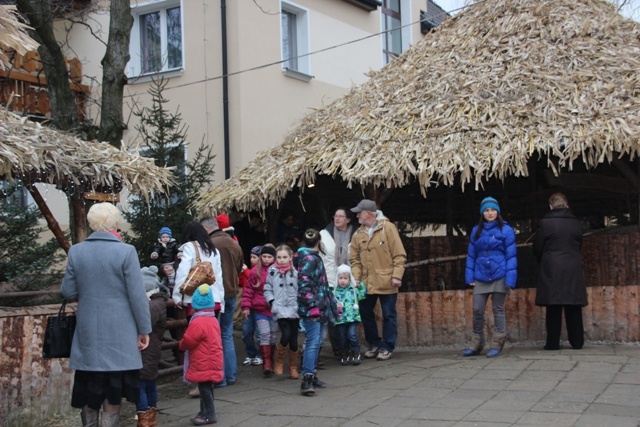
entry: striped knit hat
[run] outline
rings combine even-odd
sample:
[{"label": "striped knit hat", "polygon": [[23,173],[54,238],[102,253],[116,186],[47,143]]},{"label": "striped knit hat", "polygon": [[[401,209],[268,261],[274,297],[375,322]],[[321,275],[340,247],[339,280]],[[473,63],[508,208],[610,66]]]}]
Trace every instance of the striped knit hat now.
[{"label": "striped knit hat", "polygon": [[499,214],[500,212],[500,207],[497,200],[491,197],[487,197],[482,200],[482,201],[480,205],[480,214],[482,214],[486,209],[491,208],[495,209]]}]

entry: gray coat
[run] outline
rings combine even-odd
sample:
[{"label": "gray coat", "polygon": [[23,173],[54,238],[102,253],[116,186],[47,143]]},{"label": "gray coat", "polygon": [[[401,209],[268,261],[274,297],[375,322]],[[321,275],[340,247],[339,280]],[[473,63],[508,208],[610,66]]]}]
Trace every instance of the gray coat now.
[{"label": "gray coat", "polygon": [[116,371],[133,370],[142,368],[142,362],[137,343],[139,335],[149,334],[151,330],[150,312],[138,258],[134,247],[121,242],[112,234],[105,232],[95,232],[83,242],[72,246],[68,255],[68,262],[61,288],[65,300],[78,300],[77,315],[77,323],[72,346],[70,361],[70,367],[77,370],[94,371]]},{"label": "gray coat", "polygon": [[279,272],[275,264],[269,267],[267,278],[264,288],[264,296],[266,300],[271,306],[272,315],[275,320],[288,318],[292,319],[299,318],[298,312],[297,295],[298,291],[297,280],[297,272],[293,267],[284,275]]}]

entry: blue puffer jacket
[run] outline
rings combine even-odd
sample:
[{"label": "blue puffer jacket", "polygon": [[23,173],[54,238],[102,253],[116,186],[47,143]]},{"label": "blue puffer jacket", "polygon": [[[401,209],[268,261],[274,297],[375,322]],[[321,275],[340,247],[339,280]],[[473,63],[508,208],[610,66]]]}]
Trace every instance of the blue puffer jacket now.
[{"label": "blue puffer jacket", "polygon": [[490,282],[505,277],[505,286],[515,289],[517,276],[516,240],[514,230],[505,221],[501,229],[497,221],[483,222],[483,229],[477,240],[475,236],[478,225],[474,227],[471,233],[465,272],[465,283],[468,284],[477,280],[483,282]]}]

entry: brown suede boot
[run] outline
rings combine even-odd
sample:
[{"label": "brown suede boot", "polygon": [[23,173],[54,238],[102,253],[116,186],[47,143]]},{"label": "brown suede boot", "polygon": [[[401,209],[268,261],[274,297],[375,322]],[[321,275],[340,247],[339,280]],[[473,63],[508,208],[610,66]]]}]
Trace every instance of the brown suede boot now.
[{"label": "brown suede boot", "polygon": [[284,347],[279,343],[277,343],[276,347],[274,365],[274,371],[275,375],[282,375],[283,373],[284,365],[285,353],[288,349]]},{"label": "brown suede boot", "polygon": [[157,408],[153,407],[152,407],[148,409],[149,417],[149,427],[154,427],[158,426],[157,417]]},{"label": "brown suede boot", "polygon": [[137,412],[137,427],[150,427],[150,416],[149,411],[144,411],[146,412]]},{"label": "brown suede boot", "polygon": [[504,346],[507,336],[506,332],[504,333],[499,333],[494,331],[492,338],[491,348],[487,353],[487,357],[491,358],[499,356]]},{"label": "brown suede boot", "polygon": [[290,378],[293,379],[298,379],[299,377],[298,364],[298,360],[299,352],[297,351],[291,351],[290,348],[288,352],[289,358],[289,364]]}]

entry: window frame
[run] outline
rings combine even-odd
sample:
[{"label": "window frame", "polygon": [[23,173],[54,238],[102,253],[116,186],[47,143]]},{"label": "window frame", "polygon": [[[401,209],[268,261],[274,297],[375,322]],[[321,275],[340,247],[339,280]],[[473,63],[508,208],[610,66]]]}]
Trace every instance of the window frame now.
[{"label": "window frame", "polygon": [[[411,12],[411,0],[398,0],[400,11],[396,11],[392,9],[386,8],[387,0],[383,0],[381,7],[380,17],[381,27],[384,36],[381,39],[382,58],[384,66],[400,54],[404,53],[410,47],[411,39],[411,30],[409,24]],[[387,49],[392,32],[400,36],[401,53],[397,54]],[[400,27],[394,30],[387,32],[387,19],[391,18],[396,19],[400,21]]]},{"label": "window frame", "polygon": [[[159,74],[179,74],[184,70],[185,58],[184,15],[184,11],[183,0],[161,0],[159,1],[151,1],[132,6],[131,10],[134,21],[131,32],[129,51],[130,53],[130,59],[127,68],[127,77],[138,77],[151,76]],[[157,70],[143,72],[143,57],[142,50],[141,17],[156,12],[160,12],[160,33],[161,55],[161,68]],[[172,8],[180,7],[180,24],[181,50],[180,65],[176,67],[168,68],[168,59],[167,10]]]},{"label": "window frame", "polygon": [[280,34],[282,67],[286,75],[296,78],[301,78],[306,81],[306,76],[311,76],[310,63],[310,45],[309,41],[310,37],[309,11],[307,9],[288,1],[280,1],[280,11],[296,16],[295,35],[295,51],[296,56],[294,59],[296,63],[295,68],[291,66],[290,59],[285,59],[284,50],[285,32],[282,23],[282,16],[280,20]]}]

